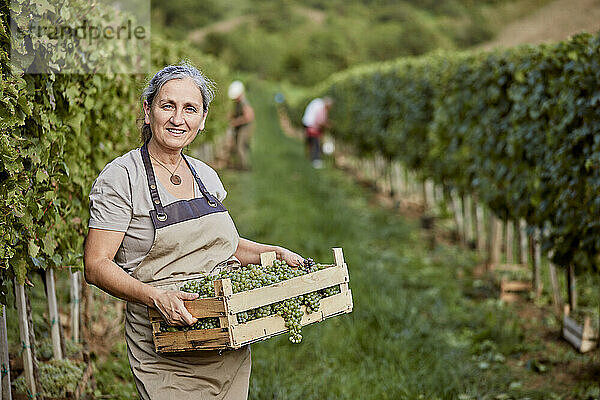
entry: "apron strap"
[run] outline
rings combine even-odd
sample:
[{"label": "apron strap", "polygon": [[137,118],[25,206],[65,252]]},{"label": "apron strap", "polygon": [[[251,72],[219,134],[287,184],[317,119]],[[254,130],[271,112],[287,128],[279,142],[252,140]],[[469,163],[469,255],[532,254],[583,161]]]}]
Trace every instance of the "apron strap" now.
[{"label": "apron strap", "polygon": [[156,180],[153,170],[147,147],[148,141],[140,149],[143,162],[146,172],[151,198],[158,220],[162,221],[166,220],[166,214],[159,196],[157,187]]},{"label": "apron strap", "polygon": [[216,197],[209,193],[200,178],[191,164],[183,154],[182,155],[191,171],[198,185],[201,192],[211,207],[216,207],[219,203],[217,198],[216,200]]}]

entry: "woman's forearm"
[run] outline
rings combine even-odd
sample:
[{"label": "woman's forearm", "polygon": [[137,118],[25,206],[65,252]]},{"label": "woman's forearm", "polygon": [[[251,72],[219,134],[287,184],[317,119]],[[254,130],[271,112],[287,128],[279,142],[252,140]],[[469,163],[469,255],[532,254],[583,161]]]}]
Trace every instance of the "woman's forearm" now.
[{"label": "woman's forearm", "polygon": [[281,260],[281,247],[277,246],[270,245],[258,243],[244,238],[240,238],[238,246],[236,251],[235,256],[241,263],[242,265],[253,264],[260,264],[260,254],[266,252],[275,251],[277,254],[277,258]]},{"label": "woman's forearm", "polygon": [[249,239],[240,238],[238,246],[234,256],[240,261],[242,265],[253,264],[260,264],[260,254],[266,252],[275,251],[277,259],[284,261],[289,265],[298,266],[302,264],[304,260],[301,256],[283,247],[259,243],[248,240]]}]

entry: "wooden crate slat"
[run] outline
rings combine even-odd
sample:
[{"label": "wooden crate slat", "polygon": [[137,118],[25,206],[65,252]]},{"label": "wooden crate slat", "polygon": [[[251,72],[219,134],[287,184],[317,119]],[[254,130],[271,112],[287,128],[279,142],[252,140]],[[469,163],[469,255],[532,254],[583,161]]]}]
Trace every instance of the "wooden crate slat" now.
[{"label": "wooden crate slat", "polygon": [[226,314],[218,319],[221,327],[227,329],[228,339],[228,346],[230,346],[233,342],[232,330],[233,326],[237,324],[237,315],[229,313],[228,308],[228,304],[225,298],[229,298],[233,292],[231,281],[228,279],[224,280],[218,280],[213,283],[216,294],[224,297],[223,302],[224,309]]},{"label": "wooden crate slat", "polygon": [[340,284],[348,281],[348,272],[342,267],[329,267],[320,271],[300,276],[281,282],[271,285],[255,289],[234,294],[227,300],[229,312],[235,314],[287,299],[297,297],[297,296]]},{"label": "wooden crate slat", "polygon": [[[184,304],[193,317],[197,318],[220,317],[225,315],[225,311],[223,299],[222,297],[214,297],[210,298],[204,298],[187,301],[184,301]],[[162,317],[157,310],[150,308],[148,310],[151,323],[163,321]]]},{"label": "wooden crate slat", "polygon": [[[285,325],[284,319],[279,315],[272,315],[247,322],[233,327],[232,331],[234,339],[234,347],[238,348],[244,345],[261,340],[264,340],[288,331]],[[304,314],[301,321],[301,325],[303,326],[322,321],[327,318],[335,316],[344,313],[348,313],[352,311],[352,299],[350,290],[338,294],[321,299],[319,310],[313,313],[307,314],[305,305],[301,307]]]},{"label": "wooden crate slat", "polygon": [[270,251],[272,252],[268,252],[262,253],[260,255],[261,265],[264,266],[272,266],[274,262],[276,259],[276,252],[274,251]]},{"label": "wooden crate slat", "polygon": [[581,337],[571,332],[571,330],[564,327],[563,330],[563,337],[569,342],[577,349],[579,350],[581,347],[582,342]]},{"label": "wooden crate slat", "polygon": [[506,291],[511,292],[515,292],[528,291],[532,289],[532,285],[530,282],[514,281],[501,281],[501,289],[504,293]]},{"label": "wooden crate slat", "polygon": [[520,297],[520,295],[516,293],[510,292],[502,292],[500,296],[500,300],[510,303],[519,301]]},{"label": "wooden crate slat", "polygon": [[519,272],[523,271],[528,272],[529,270],[526,265],[518,264],[512,264],[506,263],[504,264],[500,264],[496,266],[494,266],[493,270],[497,272]]},{"label": "wooden crate slat", "polygon": [[158,352],[174,352],[187,351],[194,348],[206,350],[213,349],[223,349],[229,345],[229,334],[227,330],[222,328],[216,328],[214,329],[194,330],[171,332],[162,332],[154,333],[155,350]]},{"label": "wooden crate slat", "polygon": [[583,326],[578,324],[575,320],[566,315],[563,318],[563,324],[564,330],[567,330],[581,338],[583,333]]}]

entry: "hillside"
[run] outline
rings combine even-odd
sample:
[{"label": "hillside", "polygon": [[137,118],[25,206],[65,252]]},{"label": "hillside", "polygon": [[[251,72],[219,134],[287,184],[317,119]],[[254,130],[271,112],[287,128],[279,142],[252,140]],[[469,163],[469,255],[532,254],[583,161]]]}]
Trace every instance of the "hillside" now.
[{"label": "hillside", "polygon": [[525,43],[534,44],[564,40],[573,35],[582,32],[597,32],[600,28],[600,0],[555,0],[529,15],[512,22],[502,29],[494,39],[476,47],[482,49],[487,50],[498,47],[510,47]]},{"label": "hillside", "polygon": [[379,0],[305,0],[241,0],[233,2],[208,1],[202,9],[192,6],[189,0],[153,4],[153,25],[162,27],[173,40],[188,38],[203,52],[217,56],[234,70],[255,74],[259,77],[275,81],[286,81],[299,86],[310,86],[323,80],[333,73],[360,64],[391,60],[399,57],[421,55],[437,49],[460,50],[491,40],[508,23],[536,11],[551,0],[487,0],[483,1],[463,0],[426,1],[406,0],[401,1]]}]

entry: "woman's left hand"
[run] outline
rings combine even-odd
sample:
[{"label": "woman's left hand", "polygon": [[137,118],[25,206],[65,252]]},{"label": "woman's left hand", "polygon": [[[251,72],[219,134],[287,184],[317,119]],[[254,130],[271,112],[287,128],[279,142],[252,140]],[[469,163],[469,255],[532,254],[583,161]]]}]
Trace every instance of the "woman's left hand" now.
[{"label": "woman's left hand", "polygon": [[279,258],[287,264],[291,266],[297,266],[295,267],[301,266],[304,262],[304,258],[301,256],[285,248],[280,248],[278,251]]}]

